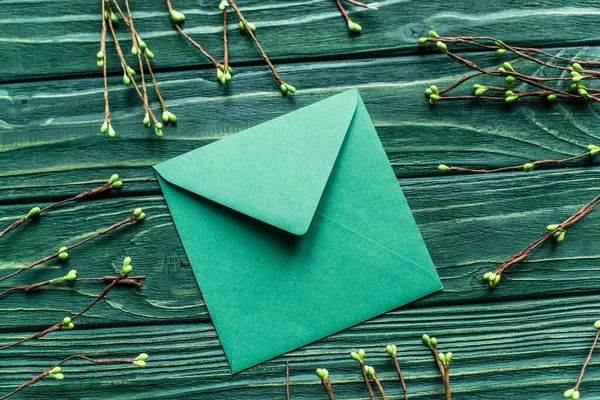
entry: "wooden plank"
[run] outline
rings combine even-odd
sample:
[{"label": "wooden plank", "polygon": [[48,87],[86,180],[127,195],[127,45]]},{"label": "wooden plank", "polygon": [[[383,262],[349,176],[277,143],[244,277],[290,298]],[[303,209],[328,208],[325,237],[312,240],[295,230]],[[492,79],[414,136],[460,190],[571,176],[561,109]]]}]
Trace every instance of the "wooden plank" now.
[{"label": "wooden plank", "polygon": [[[543,7],[520,1],[484,2],[473,0],[452,3],[451,7],[442,2],[411,2],[399,0],[380,0],[379,11],[366,10],[348,5],[350,16],[363,25],[363,34],[356,36],[350,35],[333,2],[329,0],[302,0],[282,3],[246,0],[238,2],[247,17],[258,25],[258,35],[266,51],[277,61],[289,62],[305,59],[351,58],[387,54],[416,53],[415,39],[432,28],[445,35],[492,35],[514,43],[541,46],[570,46],[574,44],[598,44],[598,40],[589,29],[598,21],[598,10],[585,1],[575,0],[566,4],[557,0],[545,1]],[[99,75],[94,57],[99,48],[100,32],[100,2],[82,2],[75,0],[28,1],[24,13],[21,1],[1,0],[0,5],[0,56],[2,63],[0,82],[83,74]],[[156,68],[209,68],[208,62],[171,27],[164,2],[145,0],[132,3],[139,32],[144,36],[156,55]],[[185,29],[217,58],[222,58],[221,17],[214,1],[176,0],[173,6],[186,13]],[[235,23],[231,24],[230,47],[234,67],[248,63],[261,63],[259,55],[247,38],[240,37]],[[119,29],[126,49],[129,37],[122,25]],[[118,63],[110,61],[110,71],[120,72]],[[237,72],[245,72],[245,67],[238,67]]]},{"label": "wooden plank", "polygon": [[[585,145],[599,141],[595,129],[598,113],[594,104],[558,103],[551,106],[534,99],[510,106],[487,102],[441,102],[431,109],[422,93],[432,83],[442,86],[448,85],[468,71],[440,55],[287,65],[283,70],[293,76],[301,91],[294,96],[282,98],[273,88],[264,68],[250,68],[224,89],[212,80],[212,72],[173,72],[158,75],[170,110],[179,116],[176,128],[166,127],[163,139],[154,139],[154,133],[142,127],[142,109],[131,88],[123,87],[118,77],[112,77],[110,94],[113,124],[119,136],[112,141],[98,133],[103,117],[102,82],[99,78],[0,85],[0,155],[6,160],[1,171],[0,202],[19,202],[26,198],[33,201],[51,195],[57,196],[82,190],[78,184],[55,188],[51,185],[82,181],[85,187],[90,180],[104,179],[117,169],[137,181],[150,177],[148,166],[320,100],[351,87],[359,88],[398,177],[411,177],[437,174],[436,167],[439,163],[490,168],[524,163],[536,159],[561,158],[582,153]],[[501,60],[491,54],[474,54],[473,59],[485,66],[497,65]],[[578,48],[565,54],[593,55],[597,48]]]},{"label": "wooden plank", "polygon": [[[510,270],[499,287],[491,292],[480,277],[545,232],[545,225],[564,220],[597,194],[596,178],[598,167],[524,174],[509,173],[484,176],[467,176],[406,179],[400,182],[445,287],[444,291],[413,304],[409,308],[575,294],[597,294],[598,248],[589,244],[600,240],[600,231],[595,229],[596,219],[592,213],[571,229],[565,242],[559,245],[549,242],[536,251],[527,262]],[[144,169],[148,181],[141,184],[142,189],[137,193],[136,183],[127,183],[126,196],[92,201],[53,211],[30,226],[20,228],[0,240],[1,276],[125,217],[134,207],[142,206],[149,216],[142,224],[123,228],[91,244],[71,251],[71,257],[63,268],[58,262],[49,262],[48,266],[23,274],[18,278],[1,284],[31,283],[62,275],[72,268],[78,269],[81,276],[101,276],[118,271],[120,260],[127,255],[133,257],[136,272],[149,275],[144,287],[141,291],[116,290],[109,295],[109,301],[97,306],[80,323],[89,326],[110,326],[128,324],[208,321],[208,316],[190,266],[156,182],[150,178],[152,171]],[[28,294],[12,294],[0,300],[0,314],[4,315],[2,331],[19,330],[33,326],[41,329],[62,319],[67,312],[82,309],[100,289],[99,285],[88,284]],[[4,226],[28,210],[33,204],[0,206],[0,223]]]},{"label": "wooden plank", "polygon": [[[99,358],[134,357],[142,351],[150,354],[149,366],[144,371],[125,365],[95,368],[79,363],[64,368],[65,380],[61,382],[48,378],[23,392],[22,398],[56,398],[69,396],[80,399],[98,398],[100,390],[104,399],[160,399],[183,398],[206,399],[284,399],[284,361],[290,361],[292,399],[325,399],[314,372],[317,367],[329,369],[337,398],[358,400],[367,398],[356,363],[350,359],[349,352],[363,347],[367,353],[367,362],[375,367],[391,399],[399,399],[401,390],[389,358],[385,353],[385,345],[396,342],[411,399],[438,399],[442,397],[442,385],[428,350],[420,342],[421,335],[426,332],[439,338],[441,351],[453,351],[452,381],[455,397],[462,400],[513,398],[559,398],[564,390],[574,385],[595,333],[592,324],[597,319],[600,296],[592,296],[399,310],[330,337],[244,372],[232,376],[211,324],[153,325],[141,327],[78,330],[54,333],[46,338],[2,353],[0,367],[0,394],[8,391],[58,360],[75,352]],[[580,388],[585,399],[600,399],[594,391],[600,380],[600,362],[594,359]],[[13,333],[0,335],[1,344],[22,336]]]}]

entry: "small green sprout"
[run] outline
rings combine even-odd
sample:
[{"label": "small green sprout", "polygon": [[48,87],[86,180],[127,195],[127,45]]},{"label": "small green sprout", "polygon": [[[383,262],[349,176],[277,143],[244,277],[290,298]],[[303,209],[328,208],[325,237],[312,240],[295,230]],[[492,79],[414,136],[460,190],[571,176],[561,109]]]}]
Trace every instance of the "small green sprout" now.
[{"label": "small green sprout", "polygon": [[173,9],[170,12],[171,17],[174,23],[182,23],[185,19],[185,14],[182,13]]},{"label": "small green sprout", "polygon": [[501,279],[501,273],[498,273],[494,271],[492,271],[485,273],[482,277],[484,281],[488,281],[490,288],[495,288],[499,283]]},{"label": "small green sprout", "polygon": [[61,367],[57,366],[48,371],[48,374],[57,380],[62,380],[64,379],[64,375],[60,372],[62,371]]},{"label": "small green sprout", "polygon": [[323,381],[325,381],[329,379],[329,374],[328,370],[323,368],[320,368],[315,371],[315,372],[318,377]]},{"label": "small green sprout", "polygon": [[296,93],[296,89],[295,87],[284,82],[280,84],[280,89],[283,95],[287,95],[285,94],[290,93],[292,94]]},{"label": "small green sprout", "polygon": [[448,48],[446,44],[445,43],[441,41],[437,41],[436,43],[436,47],[441,51],[444,53],[446,53],[448,52]]},{"label": "small green sprout", "polygon": [[348,19],[347,22],[347,26],[349,30],[350,31],[354,33],[361,33],[362,31],[362,26],[357,23],[354,22],[350,19]]},{"label": "small green sprout", "polygon": [[534,169],[535,165],[532,163],[527,163],[523,165],[523,171],[526,172],[530,172]]},{"label": "small green sprout", "polygon": [[68,248],[66,247],[61,247],[58,252],[58,258],[61,260],[67,260],[69,256],[68,251],[67,253]]},{"label": "small green sprout", "polygon": [[131,264],[131,259],[130,257],[126,257],[123,261],[122,265],[121,274],[125,276],[130,275],[133,270],[133,268]]},{"label": "small green sprout", "polygon": [[157,137],[161,137],[163,136],[163,132],[162,129],[163,127],[162,123],[158,122],[156,123],[155,124],[155,134]]},{"label": "small green sprout", "polygon": [[365,363],[364,362],[365,356],[365,351],[362,349],[361,349],[357,351],[359,352],[351,352],[350,354],[351,358],[361,364]]},{"label": "small green sprout", "polygon": [[245,31],[247,26],[253,33],[256,29],[256,25],[244,19],[245,20],[240,20],[238,26],[241,31]]},{"label": "small green sprout", "polygon": [[392,357],[396,355],[397,353],[397,346],[393,344],[386,346],[386,351],[388,355]]},{"label": "small green sprout", "polygon": [[502,66],[504,69],[504,70],[512,72],[516,72],[512,66],[509,62],[504,62]]},{"label": "small green sprout", "polygon": [[579,400],[580,398],[580,394],[578,390],[572,389],[568,389],[563,393],[564,398],[570,398],[575,400]]},{"label": "small green sprout", "polygon": [[142,353],[136,357],[133,362],[138,368],[145,368],[147,364],[146,363],[146,362],[149,358],[148,354],[144,353]]},{"label": "small green sprout", "polygon": [[70,317],[65,317],[62,321],[61,326],[62,324],[61,329],[66,330],[70,330],[74,329],[75,326]]},{"label": "small green sprout", "polygon": [[30,209],[28,213],[25,217],[25,219],[29,219],[35,217],[39,215],[41,211],[40,207],[34,207]]}]

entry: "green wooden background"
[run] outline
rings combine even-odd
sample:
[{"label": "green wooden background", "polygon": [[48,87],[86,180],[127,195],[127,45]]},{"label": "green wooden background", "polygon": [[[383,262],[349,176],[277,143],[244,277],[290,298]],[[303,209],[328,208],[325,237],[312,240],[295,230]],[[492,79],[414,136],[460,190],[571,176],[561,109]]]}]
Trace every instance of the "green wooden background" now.
[{"label": "green wooden background", "polygon": [[[548,223],[561,221],[598,193],[598,165],[557,166],[528,173],[508,173],[485,176],[439,176],[434,167],[441,162],[465,166],[494,167],[580,154],[584,145],[598,142],[598,106],[558,103],[550,106],[534,101],[508,106],[478,102],[442,103],[430,109],[422,94],[427,85],[447,85],[467,71],[440,54],[425,54],[415,46],[415,38],[432,28],[445,35],[492,34],[514,44],[532,44],[569,55],[598,59],[600,11],[596,2],[522,1],[380,1],[380,11],[349,9],[352,17],[364,27],[361,36],[349,35],[332,0],[267,1],[238,0],[249,19],[258,25],[258,36],[286,79],[300,91],[283,99],[251,42],[232,25],[230,40],[235,77],[226,88],[215,82],[213,68],[171,27],[163,1],[131,0],[137,27],[156,55],[157,75],[169,108],[180,117],[176,128],[167,127],[161,140],[141,126],[142,111],[134,91],[123,86],[114,56],[109,80],[113,122],[119,136],[111,140],[97,133],[103,117],[102,80],[94,63],[100,35],[99,1],[53,0],[0,0],[0,227],[5,226],[35,205],[44,205],[97,186],[116,171],[125,179],[124,189],[97,199],[57,209],[0,240],[0,276],[125,217],[134,207],[143,206],[148,216],[145,223],[127,227],[73,251],[65,266],[55,262],[11,280],[11,284],[37,282],[75,268],[89,277],[116,272],[124,255],[133,257],[136,272],[149,275],[142,290],[119,289],[79,320],[75,331],[55,333],[0,354],[0,395],[10,390],[69,354],[80,353],[93,357],[134,356],[143,350],[152,356],[145,371],[126,366],[98,367],[74,363],[61,383],[48,378],[21,393],[19,398],[120,399],[284,399],[284,365],[290,361],[292,399],[325,399],[314,369],[328,367],[339,399],[366,399],[358,371],[348,352],[365,348],[369,364],[375,366],[391,399],[400,399],[401,390],[384,346],[397,343],[411,399],[442,399],[442,388],[435,366],[419,338],[425,332],[439,337],[442,351],[454,351],[452,383],[456,399],[558,399],[574,382],[594,336],[593,322],[600,318],[599,240],[598,218],[594,213],[575,226],[561,246],[546,244],[522,265],[513,268],[493,293],[484,286],[479,277],[540,235]],[[154,164],[353,87],[359,88],[445,286],[444,291],[241,373],[232,376],[151,168]],[[81,310],[102,287],[77,284],[29,294],[14,294],[0,300],[0,344],[9,343],[57,322],[69,312]],[[187,15],[185,29],[221,59],[221,18],[214,1],[174,0],[175,7]],[[600,399],[600,359],[594,360],[581,388],[584,399]],[[488,52],[464,53],[488,67],[500,61]],[[123,41],[129,37],[121,25]]]}]

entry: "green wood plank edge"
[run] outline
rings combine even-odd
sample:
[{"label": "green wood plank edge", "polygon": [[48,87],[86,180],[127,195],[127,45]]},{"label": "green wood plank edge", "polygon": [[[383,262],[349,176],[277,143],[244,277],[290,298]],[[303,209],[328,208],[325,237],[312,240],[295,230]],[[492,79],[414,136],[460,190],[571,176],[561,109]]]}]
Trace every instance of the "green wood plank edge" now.
[{"label": "green wood plank edge", "polygon": [[[443,35],[488,35],[498,37],[510,43],[543,47],[599,44],[598,37],[589,27],[595,25],[598,10],[580,0],[567,4],[554,0],[545,2],[543,7],[532,7],[520,1],[486,2],[471,0],[453,3],[451,7],[439,2],[416,3],[397,0],[380,1],[378,12],[347,5],[351,17],[363,26],[363,33],[356,36],[350,35],[333,1],[303,1],[280,3],[267,3],[257,0],[239,2],[248,19],[258,26],[257,34],[264,47],[274,60],[287,63],[305,59],[334,59],[396,54],[415,54],[418,50],[415,45],[416,38],[433,28]],[[37,2],[28,2],[24,13],[21,1],[0,1],[0,57],[3,61],[0,81],[16,81],[84,74],[98,74],[94,57],[99,48],[100,32],[100,15],[99,4],[74,0]],[[210,67],[208,62],[172,28],[165,3],[143,0],[132,5],[137,28],[155,52],[157,69]],[[177,0],[174,7],[186,14],[185,30],[218,58],[222,57],[222,30],[220,13],[214,1]],[[238,32],[237,21],[231,13],[230,36],[232,66],[261,63],[259,55],[251,42]],[[123,25],[118,29],[126,48],[129,37]],[[111,72],[121,71],[118,63],[111,62]]]},{"label": "green wood plank edge", "polygon": [[[466,69],[441,54],[423,56],[287,65],[282,69],[301,90],[295,95],[283,98],[273,86],[268,72],[259,67],[249,68],[224,88],[214,80],[212,71],[159,73],[158,78],[169,109],[179,117],[176,127],[166,127],[163,139],[154,138],[154,133],[142,126],[142,108],[130,88],[123,87],[119,77],[110,78],[110,94],[113,125],[117,131],[117,138],[111,140],[99,133],[103,115],[102,80],[97,78],[48,82],[42,86],[34,83],[0,85],[0,155],[11,162],[4,163],[0,176],[7,185],[7,194],[0,196],[2,202],[21,195],[22,177],[42,178],[49,183],[55,178],[78,169],[83,174],[74,181],[80,181],[93,169],[133,170],[153,164],[353,87],[359,88],[396,173],[400,177],[436,175],[438,164],[483,168],[517,165],[538,159],[563,158],[584,152],[587,144],[597,144],[595,105],[561,102],[550,105],[537,99],[526,99],[510,106],[482,101],[438,103],[434,108],[428,105],[423,92],[430,85],[447,86],[466,73]],[[472,54],[475,61],[486,67],[499,66],[499,59],[491,53]],[[579,48],[568,51],[565,55],[591,56],[598,48]],[[470,84],[457,93],[471,93]],[[476,80],[481,83],[503,84],[492,80]],[[568,166],[588,165],[586,160]],[[154,101],[151,106],[156,110],[159,105]]]},{"label": "green wood plank edge", "polygon": [[[597,194],[595,184],[597,171],[595,167],[556,171],[541,171],[534,174],[512,173],[481,177],[465,176],[404,179],[401,184],[445,287],[444,291],[413,304],[409,308],[579,294],[598,294],[597,273],[598,248],[589,244],[600,240],[600,231],[594,228],[596,221],[593,213],[573,227],[562,244],[547,243],[537,250],[528,261],[508,271],[499,287],[492,292],[480,277],[545,232],[546,224],[564,220]],[[69,269],[76,268],[81,276],[103,276],[117,271],[124,256],[132,256],[136,273],[149,275],[141,290],[121,289],[111,292],[107,300],[92,310],[79,324],[87,326],[109,326],[123,324],[162,324],[177,321],[208,322],[208,316],[188,261],[156,183],[149,178],[151,170],[140,169],[139,174],[148,177],[139,190],[127,180],[124,188],[131,187],[131,192],[124,191],[121,197],[96,200],[57,209],[26,227],[21,227],[0,240],[0,254],[4,255],[0,268],[3,275],[125,217],[136,207],[143,207],[148,217],[143,223],[114,232],[92,244],[71,251],[69,260],[63,264],[54,261],[2,284],[13,285],[36,282],[65,274]],[[28,294],[13,294],[0,300],[0,314],[5,315],[1,329],[21,331],[32,325],[40,329],[57,322],[68,312],[83,308],[101,289],[99,284],[79,284],[58,289],[44,290]],[[5,226],[28,210],[32,204],[0,206],[0,223]],[[20,311],[27,311],[26,321]],[[76,175],[63,175],[65,180]]]},{"label": "green wood plank edge", "polygon": [[[385,344],[398,344],[398,356],[403,368],[411,398],[430,399],[441,398],[441,384],[430,354],[420,342],[420,336],[426,332],[439,338],[441,351],[453,351],[455,358],[452,368],[452,385],[457,399],[558,398],[565,389],[573,385],[595,334],[592,324],[598,317],[599,295],[564,298],[399,310],[342,332],[232,377],[212,326],[206,323],[83,330],[60,332],[3,353],[0,365],[0,394],[14,387],[58,360],[73,353],[82,353],[96,358],[133,357],[142,351],[150,354],[149,366],[142,371],[127,365],[96,367],[77,362],[63,370],[67,378],[62,383],[48,378],[23,393],[23,398],[55,398],[66,395],[81,399],[97,398],[99,390],[103,398],[118,399],[158,398],[231,399],[283,399],[285,361],[290,361],[292,398],[325,398],[314,372],[317,367],[328,368],[337,396],[346,399],[365,399],[357,364],[350,359],[349,352],[363,347],[367,353],[367,362],[375,367],[391,400],[400,398],[401,390],[390,359],[385,352]],[[598,398],[597,384],[600,380],[600,364],[593,360],[580,389],[586,398]],[[0,334],[0,343],[16,340],[21,334]]]}]

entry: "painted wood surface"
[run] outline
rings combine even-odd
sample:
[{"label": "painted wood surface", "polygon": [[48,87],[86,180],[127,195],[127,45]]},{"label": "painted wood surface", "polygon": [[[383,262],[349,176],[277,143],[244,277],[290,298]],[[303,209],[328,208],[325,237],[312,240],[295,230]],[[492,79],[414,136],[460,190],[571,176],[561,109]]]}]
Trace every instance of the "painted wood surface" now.
[{"label": "painted wood surface", "polygon": [[[0,239],[0,276],[124,218],[134,207],[143,206],[149,217],[143,223],[125,227],[74,251],[66,263],[50,262],[11,281],[11,285],[35,282],[59,276],[75,267],[82,276],[101,276],[116,272],[124,255],[133,257],[136,272],[149,275],[141,290],[115,289],[106,300],[80,319],[75,331],[57,333],[0,354],[0,395],[74,351],[98,357],[133,356],[144,350],[152,355],[146,371],[123,366],[97,368],[75,363],[61,383],[48,379],[23,392],[21,398],[97,398],[284,399],[284,361],[292,363],[292,399],[325,398],[313,370],[328,367],[339,399],[366,399],[357,368],[347,353],[364,347],[392,399],[400,399],[400,388],[383,347],[396,342],[412,398],[442,399],[442,387],[430,357],[418,338],[426,332],[439,337],[442,350],[455,352],[453,385],[456,399],[556,399],[573,384],[593,338],[593,325],[600,302],[598,230],[594,213],[571,229],[564,244],[545,244],[530,260],[507,273],[503,283],[492,293],[479,277],[540,235],[548,223],[562,221],[599,192],[597,163],[584,162],[520,173],[473,176],[440,175],[435,169],[437,164],[495,167],[580,154],[586,144],[598,143],[596,105],[559,103],[549,106],[534,100],[511,106],[477,102],[426,104],[422,92],[429,84],[446,85],[467,72],[442,55],[416,49],[413,38],[433,27],[443,34],[491,34],[516,43],[537,44],[565,54],[598,59],[597,10],[588,3],[544,3],[463,1],[451,5],[384,0],[378,12],[348,8],[365,32],[349,37],[332,1],[265,2],[243,1],[243,10],[259,27],[259,38],[279,64],[282,75],[301,90],[294,96],[282,98],[250,42],[232,29],[232,54],[236,75],[226,88],[215,82],[213,69],[171,29],[163,2],[131,2],[140,28],[157,56],[158,78],[170,108],[180,119],[160,140],[141,126],[142,110],[132,90],[122,86],[118,72],[110,77],[112,114],[118,137],[110,140],[97,133],[102,120],[102,81],[93,63],[100,32],[95,3],[27,0],[25,13],[22,1],[0,0],[0,105],[0,228],[24,214],[34,205],[44,205],[102,184],[115,171],[124,178],[125,186],[98,199],[62,207]],[[352,87],[359,88],[445,286],[444,291],[232,377],[151,168],[154,164]],[[37,331],[84,307],[103,286],[91,282],[0,297],[0,346]],[[213,2],[174,1],[174,6],[187,14],[186,30],[221,55],[219,15]],[[599,399],[600,362],[593,361],[582,387],[585,399]],[[521,70],[528,66],[481,51],[464,54],[488,67],[509,60]]]}]

